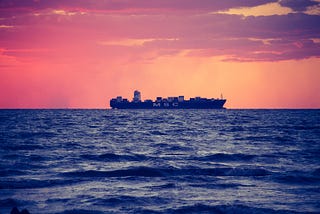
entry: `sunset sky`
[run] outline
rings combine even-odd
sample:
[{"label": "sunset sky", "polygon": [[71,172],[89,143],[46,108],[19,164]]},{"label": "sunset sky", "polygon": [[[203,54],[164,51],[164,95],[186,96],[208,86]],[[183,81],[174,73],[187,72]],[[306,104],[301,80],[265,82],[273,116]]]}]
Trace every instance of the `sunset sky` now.
[{"label": "sunset sky", "polygon": [[196,96],[209,97],[218,97],[222,94],[227,99],[226,108],[320,108],[320,0],[120,0],[0,0],[0,108],[108,108],[110,98],[120,95],[132,99],[134,89],[141,90],[143,99],[151,98],[183,95],[187,98]]}]

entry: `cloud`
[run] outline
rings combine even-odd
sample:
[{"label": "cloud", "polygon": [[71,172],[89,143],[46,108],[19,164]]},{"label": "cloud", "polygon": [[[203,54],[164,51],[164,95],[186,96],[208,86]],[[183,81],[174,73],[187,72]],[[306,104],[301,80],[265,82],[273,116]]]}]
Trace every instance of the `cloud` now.
[{"label": "cloud", "polygon": [[143,10],[147,9],[151,9],[182,10],[198,10],[213,11],[226,10],[231,8],[242,7],[249,7],[256,6],[267,3],[271,2],[275,2],[278,0],[245,0],[247,1],[231,0],[218,1],[206,0],[197,1],[191,0],[116,0],[118,1],[110,0],[103,0],[105,1],[97,0],[67,0],[69,1],[61,0],[48,0],[44,1],[24,0],[2,0],[0,3],[0,9],[37,9],[39,10],[51,8],[61,9],[65,8],[72,9],[99,10],[106,11],[112,11],[134,9]]},{"label": "cloud", "polygon": [[13,28],[13,26],[7,25],[0,25],[0,30],[1,28],[4,29],[8,29]]},{"label": "cloud", "polygon": [[320,57],[320,45],[310,40],[293,41],[287,40],[275,40],[270,43],[270,45],[266,45],[261,48],[254,51],[248,51],[244,53],[240,54],[235,54],[226,59],[228,60],[235,61],[270,61],[293,60],[298,60],[305,59],[313,57]]},{"label": "cloud", "polygon": [[256,39],[222,39],[204,40],[191,40],[187,39],[183,40],[163,41],[153,41],[145,45],[150,48],[151,46],[153,50],[166,48],[169,50],[179,50],[189,56],[211,57],[224,56],[225,60],[238,61],[273,61],[288,60],[292,59],[296,60],[320,56],[320,44],[308,39],[299,40],[281,39],[276,39],[267,41]]},{"label": "cloud", "polygon": [[288,7],[294,10],[299,12],[304,11],[309,7],[319,5],[320,3],[316,1],[312,0],[282,0],[278,3],[281,3],[279,4],[285,7]]},{"label": "cloud", "polygon": [[[0,20],[1,37],[0,46],[7,50],[52,50],[27,52],[7,51],[7,55],[21,57],[29,55],[39,58],[46,58],[52,60],[67,60],[71,61],[76,58],[89,61],[102,60],[106,58],[130,60],[135,59],[152,59],[158,56],[184,53],[206,57],[215,56],[225,56],[229,59],[234,60],[270,61],[292,59],[302,59],[310,57],[319,57],[319,31],[320,16],[301,13],[292,13],[280,15],[256,16],[248,16],[212,13],[212,9],[219,10],[223,8],[234,8],[240,5],[256,5],[266,1],[212,1],[204,0],[200,2],[185,0],[185,5],[180,5],[182,0],[165,0],[161,1],[149,0],[130,1],[126,0],[112,1],[100,1],[92,0],[92,5],[83,0],[77,1],[73,0],[67,1],[58,0],[54,1],[10,1],[6,0],[0,2],[1,10],[5,10],[14,17]],[[69,8],[84,8],[97,9],[99,5],[108,9],[124,10],[130,8],[142,8],[146,9],[157,8],[167,8],[194,11],[191,13],[150,13],[126,14],[116,13],[74,12]],[[29,8],[27,13],[17,15],[23,8]],[[35,12],[33,8],[37,8],[40,10]]]},{"label": "cloud", "polygon": [[232,8],[226,11],[220,11],[217,13],[224,14],[229,14],[247,16],[261,16],[280,15],[285,15],[293,12],[292,9],[285,7],[283,7],[277,2],[273,3],[269,3],[252,7],[246,7],[236,8]]}]

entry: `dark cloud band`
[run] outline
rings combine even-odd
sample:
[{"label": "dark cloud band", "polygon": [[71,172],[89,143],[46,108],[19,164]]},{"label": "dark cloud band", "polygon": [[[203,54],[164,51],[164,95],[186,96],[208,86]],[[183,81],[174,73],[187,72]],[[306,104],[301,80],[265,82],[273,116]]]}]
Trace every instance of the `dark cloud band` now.
[{"label": "dark cloud band", "polygon": [[318,5],[320,5],[320,3],[312,0],[282,0],[279,2],[281,6],[282,6],[288,7],[295,11],[300,11],[298,12],[304,11],[308,8],[307,7]]},{"label": "dark cloud band", "polygon": [[199,1],[191,0],[116,0],[118,1],[110,0],[67,0],[69,1],[61,0],[36,0],[2,0],[0,3],[0,8],[30,8],[35,9],[58,8],[62,8],[77,9],[81,8],[91,10],[114,10],[137,9],[161,9],[184,10],[202,10],[211,11],[226,10],[231,8],[242,7],[250,7],[277,1],[278,0],[248,0],[244,1],[240,0],[226,0],[222,1],[204,0]]}]

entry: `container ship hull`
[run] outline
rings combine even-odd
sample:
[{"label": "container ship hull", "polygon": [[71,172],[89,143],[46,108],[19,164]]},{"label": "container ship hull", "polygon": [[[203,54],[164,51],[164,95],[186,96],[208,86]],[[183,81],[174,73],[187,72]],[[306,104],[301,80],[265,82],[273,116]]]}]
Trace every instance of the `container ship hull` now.
[{"label": "container ship hull", "polygon": [[221,99],[217,100],[204,102],[192,102],[188,101],[172,103],[166,102],[124,102],[110,101],[110,107],[114,109],[224,109],[224,105],[226,101],[225,99]]},{"label": "container ship hull", "polygon": [[113,109],[224,109],[224,105],[227,99],[218,99],[210,98],[212,99],[198,97],[192,98],[188,100],[184,100],[184,96],[174,97],[163,98],[158,96],[155,101],[149,100],[141,101],[141,94],[139,91],[135,91],[133,100],[131,102],[127,99],[123,99],[119,96],[110,100],[110,107]]}]

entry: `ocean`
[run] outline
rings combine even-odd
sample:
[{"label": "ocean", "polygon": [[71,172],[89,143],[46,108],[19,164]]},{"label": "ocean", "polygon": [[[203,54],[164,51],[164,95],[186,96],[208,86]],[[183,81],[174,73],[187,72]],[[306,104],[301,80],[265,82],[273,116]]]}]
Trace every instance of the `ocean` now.
[{"label": "ocean", "polygon": [[9,214],[12,208],[27,209],[31,214],[42,213],[48,214],[121,213],[320,213],[320,110],[231,110],[0,110],[0,214]]}]

